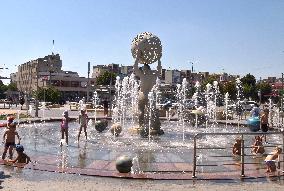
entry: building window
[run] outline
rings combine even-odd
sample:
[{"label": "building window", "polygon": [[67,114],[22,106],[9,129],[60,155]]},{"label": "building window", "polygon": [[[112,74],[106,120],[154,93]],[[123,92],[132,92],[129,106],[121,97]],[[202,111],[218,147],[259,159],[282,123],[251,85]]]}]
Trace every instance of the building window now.
[{"label": "building window", "polygon": [[71,81],[71,87],[79,87],[79,82],[75,81]]}]

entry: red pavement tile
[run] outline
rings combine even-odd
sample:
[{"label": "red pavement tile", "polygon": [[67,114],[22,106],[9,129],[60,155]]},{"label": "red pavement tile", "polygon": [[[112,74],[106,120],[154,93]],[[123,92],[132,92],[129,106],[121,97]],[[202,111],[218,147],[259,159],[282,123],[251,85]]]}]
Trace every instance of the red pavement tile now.
[{"label": "red pavement tile", "polygon": [[[64,173],[77,174],[87,175],[92,176],[113,177],[122,178],[147,179],[166,180],[192,180],[192,173],[181,173],[182,169],[192,170],[191,164],[185,163],[151,163],[153,169],[161,172],[143,172],[139,174],[124,173],[120,173],[116,171],[115,166],[115,161],[103,161],[99,160],[95,161],[86,168],[70,167],[62,168],[56,165],[54,165],[54,161],[50,160],[53,164],[33,163],[24,166],[24,168],[34,170],[39,170],[43,171]],[[225,180],[228,179],[233,180],[243,178],[240,176],[241,172],[239,166],[232,168],[225,172],[206,172],[202,173],[199,171],[196,172],[196,179],[221,179]],[[264,169],[260,169],[254,170],[256,166],[251,164],[251,166],[247,165],[250,169],[245,169],[245,178],[256,178],[265,177],[284,176],[284,174],[280,171],[273,173],[266,173]],[[3,160],[0,160],[0,165],[5,165]],[[39,156],[38,159],[44,159],[44,156]],[[51,159],[51,156],[47,156],[47,158]],[[229,165],[230,169],[233,166]],[[16,167],[19,165],[12,165]]]},{"label": "red pavement tile", "polygon": [[116,171],[116,166],[115,161],[112,161],[108,163],[102,170],[115,171]]},{"label": "red pavement tile", "polygon": [[56,165],[60,162],[59,161],[54,155],[48,156],[50,155],[45,155],[43,156],[31,156],[32,161],[35,161],[40,164]]},{"label": "red pavement tile", "polygon": [[87,168],[98,169],[105,169],[105,167],[112,161],[97,160],[95,160],[95,161],[91,163],[91,164],[87,166]]},{"label": "red pavement tile", "polygon": [[192,171],[193,169],[192,165],[188,163],[174,163],[175,168],[176,166],[177,171]]}]

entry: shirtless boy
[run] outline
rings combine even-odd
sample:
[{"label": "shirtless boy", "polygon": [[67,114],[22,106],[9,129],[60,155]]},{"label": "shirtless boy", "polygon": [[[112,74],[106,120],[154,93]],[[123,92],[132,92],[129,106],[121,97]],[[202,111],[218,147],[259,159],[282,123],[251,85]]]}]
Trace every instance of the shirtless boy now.
[{"label": "shirtless boy", "polygon": [[15,123],[11,123],[4,133],[3,138],[3,142],[5,145],[4,150],[2,156],[3,161],[6,157],[6,154],[9,148],[9,159],[12,159],[13,157],[13,149],[15,146],[15,137],[17,136],[19,144],[20,142],[20,137],[17,131],[16,130],[16,125]]},{"label": "shirtless boy", "polygon": [[281,152],[282,154],[282,149],[278,147],[276,147],[274,151],[272,153],[268,154],[268,155],[265,159],[266,167],[267,165],[267,171],[265,172],[275,172],[276,170],[275,160],[278,159],[279,162],[280,156]]}]

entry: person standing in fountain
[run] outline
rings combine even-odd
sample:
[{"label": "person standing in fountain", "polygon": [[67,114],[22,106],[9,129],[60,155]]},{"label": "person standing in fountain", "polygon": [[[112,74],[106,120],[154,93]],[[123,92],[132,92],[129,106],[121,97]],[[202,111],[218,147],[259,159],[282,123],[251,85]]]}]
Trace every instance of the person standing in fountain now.
[{"label": "person standing in fountain", "polygon": [[261,123],[261,127],[260,125],[262,131],[265,132],[267,132],[269,128],[268,121],[269,114],[269,110],[267,109],[268,108],[264,109],[264,111],[260,118]]},{"label": "person standing in fountain", "polygon": [[104,99],[103,103],[104,111],[104,116],[107,117],[108,115],[108,111],[109,103],[107,99]]},{"label": "person standing in fountain", "polygon": [[64,138],[64,134],[65,136],[65,141],[68,147],[68,131],[69,121],[70,119],[68,115],[68,111],[66,109],[63,113],[63,116],[61,124],[61,134],[62,134],[60,146],[62,146],[62,142]]},{"label": "person standing in fountain", "polygon": [[260,113],[260,109],[257,103],[255,103],[253,108],[252,109],[250,113],[251,113],[251,117],[259,117]]},{"label": "person standing in fountain", "polygon": [[[134,65],[134,72],[136,76],[140,78],[140,88],[138,102],[138,111],[139,109],[138,117],[139,127],[142,131],[141,130],[141,135],[147,135],[148,132],[145,132],[144,124],[145,122],[144,116],[145,114],[146,107],[148,103],[148,95],[151,90],[156,83],[156,80],[159,76],[161,72],[162,67],[161,66],[161,62],[159,57],[158,61],[157,70],[151,70],[150,66],[148,64],[144,64],[144,66],[140,69],[138,66],[140,59],[142,55],[142,52],[138,50],[136,58]],[[159,126],[160,126],[159,117],[157,117],[157,118],[154,125]],[[156,128],[159,129],[159,128],[160,127]]]},{"label": "person standing in fountain", "polygon": [[84,129],[84,130],[86,141],[87,139],[87,130],[86,132],[88,120],[88,115],[87,115],[85,110],[83,109],[81,109],[81,114],[79,116],[79,121],[80,127],[78,137],[78,145],[79,143],[80,136],[82,129],[83,127]]}]

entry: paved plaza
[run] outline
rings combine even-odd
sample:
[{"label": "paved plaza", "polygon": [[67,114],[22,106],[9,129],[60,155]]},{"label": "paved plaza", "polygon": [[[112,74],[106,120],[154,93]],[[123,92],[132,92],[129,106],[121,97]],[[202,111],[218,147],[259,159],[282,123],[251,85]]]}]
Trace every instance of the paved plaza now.
[{"label": "paved plaza", "polygon": [[[225,153],[217,151],[211,156],[202,151],[203,158],[207,157],[211,162],[209,166],[197,166],[196,178],[192,178],[193,165],[192,162],[192,140],[188,142],[186,147],[180,146],[180,141],[172,131],[176,125],[176,121],[168,122],[164,122],[172,125],[165,129],[167,139],[163,140],[163,136],[157,142],[163,146],[153,144],[153,147],[148,148],[146,138],[141,141],[143,146],[135,145],[140,139],[131,139],[125,134],[115,140],[107,131],[99,135],[91,125],[88,130],[89,134],[89,140],[85,141],[83,135],[79,144],[76,140],[78,128],[78,122],[75,120],[70,123],[70,138],[71,142],[68,147],[59,147],[60,133],[58,129],[62,113],[68,106],[59,108],[42,110],[39,111],[39,118],[21,119],[21,122],[28,121],[30,123],[21,123],[18,130],[22,138],[22,143],[25,147],[25,151],[29,154],[33,161],[25,166],[19,166],[15,165],[11,166],[4,165],[4,161],[0,162],[3,172],[4,188],[15,189],[17,185],[10,185],[8,182],[16,179],[24,185],[28,183],[29,190],[36,190],[40,185],[44,186],[53,182],[57,182],[53,189],[68,190],[67,185],[72,187],[77,188],[77,184],[70,184],[69,179],[76,179],[76,182],[88,183],[90,190],[96,190],[91,187],[95,184],[100,188],[107,188],[115,190],[132,190],[135,184],[139,185],[143,191],[148,189],[150,185],[157,190],[169,190],[169,188],[180,190],[185,189],[189,190],[193,189],[202,190],[209,188],[213,190],[225,190],[229,188],[232,190],[250,190],[249,183],[254,182],[254,188],[260,189],[273,187],[273,190],[279,190],[283,184],[283,174],[281,169],[272,174],[267,174],[263,156],[260,158],[251,158],[245,166],[245,177],[241,177],[241,159],[230,156],[230,147]],[[120,173],[116,170],[115,159],[122,155],[138,156],[140,172],[124,173]],[[1,109],[1,113],[9,114],[13,114],[18,112],[27,113],[27,110],[19,110],[19,108]],[[232,120],[228,124],[234,128],[238,122],[243,127],[245,120],[240,121]],[[70,117],[74,119],[78,118],[78,111],[69,111]],[[34,181],[43,177],[40,184],[35,184]],[[94,120],[93,113],[89,111],[88,115]],[[104,115],[99,115],[97,119],[104,118]],[[53,177],[57,177],[62,181],[58,182]],[[131,184],[124,181],[132,179]],[[225,121],[219,121],[220,124],[225,124]],[[190,139],[191,134],[186,134]],[[123,185],[127,187],[119,186],[116,184]],[[34,111],[30,114],[34,116]],[[197,164],[201,164],[200,159]],[[31,178],[26,180],[26,176]],[[119,179],[111,179],[109,178],[121,178]],[[171,141],[170,145],[167,141]],[[105,181],[105,185],[101,184]]]}]

